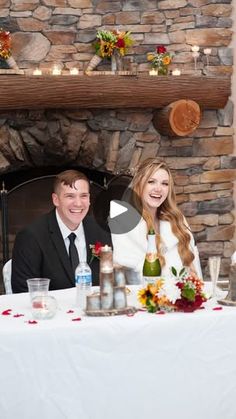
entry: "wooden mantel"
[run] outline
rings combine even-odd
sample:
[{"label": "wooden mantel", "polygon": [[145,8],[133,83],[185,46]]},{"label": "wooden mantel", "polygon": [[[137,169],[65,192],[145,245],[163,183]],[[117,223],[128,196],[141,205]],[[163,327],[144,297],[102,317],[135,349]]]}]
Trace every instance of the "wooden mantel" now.
[{"label": "wooden mantel", "polygon": [[161,108],[179,99],[190,99],[196,101],[202,109],[219,109],[225,106],[231,93],[231,83],[230,78],[223,77],[191,76],[156,76],[142,75],[138,76],[102,75],[85,75],[73,76],[69,75],[55,76],[41,76],[13,75],[0,75],[0,110],[19,109],[78,108]]}]

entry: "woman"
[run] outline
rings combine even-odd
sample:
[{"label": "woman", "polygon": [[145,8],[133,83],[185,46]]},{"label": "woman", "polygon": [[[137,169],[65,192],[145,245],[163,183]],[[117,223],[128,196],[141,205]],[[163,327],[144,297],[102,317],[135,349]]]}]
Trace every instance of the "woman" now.
[{"label": "woman", "polygon": [[135,228],[125,234],[112,234],[112,238],[114,253],[114,262],[131,268],[141,273],[144,263],[147,246],[147,233],[151,228],[155,230],[157,253],[161,264],[163,276],[170,276],[170,268],[173,266],[178,270],[185,266],[202,278],[200,262],[197,248],[194,242],[193,236],[183,215],[176,203],[173,178],[167,164],[157,158],[148,158],[138,168],[131,183],[132,195],[132,203],[142,216],[141,220]]}]

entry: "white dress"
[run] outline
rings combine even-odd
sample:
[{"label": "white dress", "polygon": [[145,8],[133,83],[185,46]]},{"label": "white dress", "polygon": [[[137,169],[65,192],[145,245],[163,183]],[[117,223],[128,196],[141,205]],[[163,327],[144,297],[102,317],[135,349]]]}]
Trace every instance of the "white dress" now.
[{"label": "white dress", "polygon": [[[130,231],[124,234],[112,234],[113,252],[113,256],[114,262],[132,269],[141,274],[147,249],[147,228],[145,220],[142,218],[136,227]],[[178,271],[184,266],[178,252],[178,238],[172,233],[170,222],[160,220],[160,233],[162,240],[162,253],[165,258],[166,263],[162,270],[162,276],[167,277],[171,276],[170,269],[173,265]],[[202,278],[202,274],[198,250],[195,244],[193,236],[191,232],[188,233],[191,235],[190,248],[194,255],[193,265],[199,278]]]}]

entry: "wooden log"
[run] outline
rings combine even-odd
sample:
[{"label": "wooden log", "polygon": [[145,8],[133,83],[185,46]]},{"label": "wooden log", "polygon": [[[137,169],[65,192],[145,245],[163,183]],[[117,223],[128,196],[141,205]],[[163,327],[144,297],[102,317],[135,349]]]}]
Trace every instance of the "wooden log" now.
[{"label": "wooden log", "polygon": [[39,76],[27,75],[23,76],[13,75],[0,75],[0,110],[15,109],[57,109],[80,108],[84,109],[95,108],[113,109],[120,108],[161,108],[177,100],[184,99],[190,99],[196,101],[204,109],[219,109],[225,106],[231,91],[231,83],[230,78],[220,77],[159,76],[155,77],[147,75],[129,76],[114,75],[110,76],[103,75],[95,76],[90,72],[91,76],[83,75],[65,75],[57,76],[45,75]]},{"label": "wooden log", "polygon": [[153,122],[154,126],[160,134],[171,136],[179,136],[183,137],[192,134],[195,129],[199,126],[201,117],[201,112],[200,107],[197,102],[192,100],[182,99],[177,101],[173,102],[164,108],[160,110],[154,111]]}]

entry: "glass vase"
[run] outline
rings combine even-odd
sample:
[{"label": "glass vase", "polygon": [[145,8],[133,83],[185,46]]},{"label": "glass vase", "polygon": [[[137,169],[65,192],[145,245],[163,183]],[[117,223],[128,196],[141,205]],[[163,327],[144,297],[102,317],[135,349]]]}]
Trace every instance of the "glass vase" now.
[{"label": "glass vase", "polygon": [[123,61],[122,56],[118,53],[116,52],[115,51],[111,57],[111,71],[115,72],[124,70],[123,69]]},{"label": "glass vase", "polygon": [[158,75],[168,75],[168,66],[162,66],[157,68],[158,71]]}]

